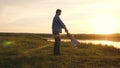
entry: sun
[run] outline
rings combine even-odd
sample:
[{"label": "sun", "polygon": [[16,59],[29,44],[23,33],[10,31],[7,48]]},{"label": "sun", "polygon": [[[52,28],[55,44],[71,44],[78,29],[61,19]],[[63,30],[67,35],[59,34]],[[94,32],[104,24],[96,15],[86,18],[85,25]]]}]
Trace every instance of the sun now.
[{"label": "sun", "polygon": [[101,15],[97,15],[93,20],[93,26],[96,34],[109,34],[117,32],[116,31],[117,23],[116,24],[116,19],[115,18],[111,16]]}]

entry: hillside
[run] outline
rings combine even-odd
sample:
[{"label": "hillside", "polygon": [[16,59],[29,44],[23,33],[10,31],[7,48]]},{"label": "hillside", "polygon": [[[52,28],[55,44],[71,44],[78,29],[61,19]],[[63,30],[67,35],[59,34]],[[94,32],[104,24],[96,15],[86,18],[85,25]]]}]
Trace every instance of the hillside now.
[{"label": "hillside", "polygon": [[59,56],[54,56],[53,53],[53,43],[45,40],[41,39],[42,36],[40,36],[32,34],[20,34],[15,36],[11,34],[11,36],[3,35],[0,36],[0,68],[119,68],[120,62],[120,49],[112,47],[113,46],[103,46],[99,44],[97,45],[92,44],[88,44],[82,43],[78,45],[78,49],[73,49],[69,42],[62,42],[61,47],[61,55]]}]

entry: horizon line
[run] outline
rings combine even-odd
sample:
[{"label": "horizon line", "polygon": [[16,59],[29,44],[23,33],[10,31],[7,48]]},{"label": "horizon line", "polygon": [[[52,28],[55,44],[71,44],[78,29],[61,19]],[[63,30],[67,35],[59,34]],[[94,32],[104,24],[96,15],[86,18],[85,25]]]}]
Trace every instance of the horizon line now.
[{"label": "horizon line", "polygon": [[[1,33],[9,33],[20,34],[18,33],[23,34],[53,34],[51,33],[39,33],[35,32],[37,33],[32,32],[34,33],[30,32],[0,32]],[[71,33],[74,34],[90,34],[103,35],[108,35],[106,34],[102,34],[90,33]],[[120,34],[120,33],[109,33],[112,34]],[[61,35],[67,34],[65,33],[61,33]]]}]

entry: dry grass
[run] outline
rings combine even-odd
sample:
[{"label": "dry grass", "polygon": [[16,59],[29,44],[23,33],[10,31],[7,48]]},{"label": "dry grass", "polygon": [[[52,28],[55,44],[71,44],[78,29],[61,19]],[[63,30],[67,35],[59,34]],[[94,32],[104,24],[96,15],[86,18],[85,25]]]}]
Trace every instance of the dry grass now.
[{"label": "dry grass", "polygon": [[[29,36],[20,35],[15,37],[14,36],[10,37],[2,36],[0,36],[1,40],[0,38],[0,68],[119,68],[120,62],[120,49],[115,48],[111,46],[104,46],[99,44],[99,45],[90,44],[86,44],[82,43],[79,45],[78,44],[78,49],[73,49],[70,44],[69,42],[65,43],[63,42],[61,45],[61,55],[59,56],[54,56],[53,53],[53,44],[52,42],[48,42],[44,40],[41,40],[39,36],[38,37],[34,37],[34,35],[29,37]],[[47,45],[49,46],[44,48],[38,49],[41,47],[45,47],[43,46]],[[5,43],[5,41],[8,42],[13,42],[11,43]],[[25,52],[27,53],[24,53]]]}]

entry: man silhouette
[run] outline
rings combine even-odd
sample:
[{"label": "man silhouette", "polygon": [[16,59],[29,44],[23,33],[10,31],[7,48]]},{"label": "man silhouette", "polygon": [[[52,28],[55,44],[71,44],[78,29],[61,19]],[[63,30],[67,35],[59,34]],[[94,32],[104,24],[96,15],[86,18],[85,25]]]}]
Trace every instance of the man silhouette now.
[{"label": "man silhouette", "polygon": [[56,13],[53,19],[52,26],[52,30],[54,37],[55,40],[54,45],[54,55],[60,55],[60,44],[61,42],[60,35],[58,34],[62,33],[62,27],[64,29],[67,34],[68,32],[68,31],[65,25],[62,21],[59,16],[60,16],[62,11],[59,9],[58,10],[57,8]]}]

